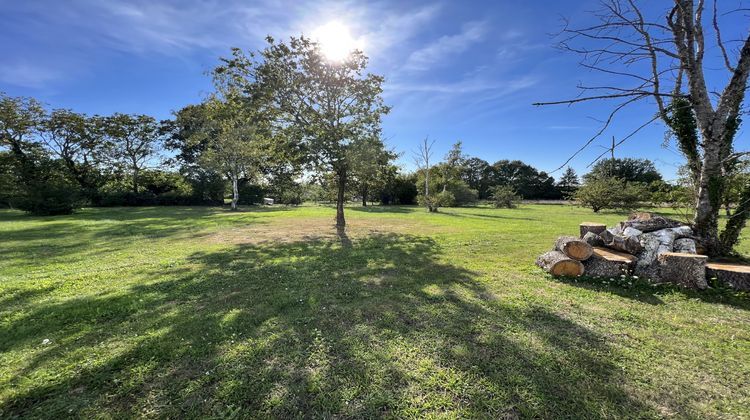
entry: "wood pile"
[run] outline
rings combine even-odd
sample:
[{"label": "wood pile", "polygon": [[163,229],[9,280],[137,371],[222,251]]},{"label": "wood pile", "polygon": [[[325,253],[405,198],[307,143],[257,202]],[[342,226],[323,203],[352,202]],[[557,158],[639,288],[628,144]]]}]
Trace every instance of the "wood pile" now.
[{"label": "wood pile", "polygon": [[552,275],[573,277],[584,275],[592,277],[617,277],[633,275],[656,283],[667,282],[694,289],[704,289],[708,287],[708,279],[714,279],[730,287],[740,290],[750,290],[750,266],[708,262],[706,256],[698,253],[701,248],[693,234],[692,228],[678,221],[649,213],[634,213],[628,219],[610,228],[603,224],[594,222],[580,223],[579,238],[564,236],[557,238],[553,249],[538,258],[536,264]]}]

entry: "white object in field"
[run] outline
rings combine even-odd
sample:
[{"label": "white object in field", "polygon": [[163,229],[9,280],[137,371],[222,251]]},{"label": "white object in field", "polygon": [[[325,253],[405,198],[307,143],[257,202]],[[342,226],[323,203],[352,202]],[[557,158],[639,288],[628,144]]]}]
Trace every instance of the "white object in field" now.
[{"label": "white object in field", "polygon": [[263,198],[263,204],[266,205],[273,205],[274,203],[274,199],[272,198]]}]

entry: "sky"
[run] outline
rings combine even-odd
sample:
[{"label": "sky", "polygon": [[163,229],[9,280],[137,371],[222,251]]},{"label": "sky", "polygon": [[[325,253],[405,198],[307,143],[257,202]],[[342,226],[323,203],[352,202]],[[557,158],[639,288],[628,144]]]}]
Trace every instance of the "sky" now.
[{"label": "sky", "polygon": [[[415,1],[393,0],[370,1],[128,0],[0,0],[0,91],[13,96],[32,96],[55,108],[67,108],[91,114],[146,113],[163,120],[183,106],[201,101],[211,89],[211,79],[205,74],[235,47],[252,50],[262,48],[267,34],[279,39],[311,33],[332,22],[344,25],[370,60],[369,71],[385,76],[384,101],[393,108],[383,121],[384,135],[389,145],[401,153],[400,163],[407,169],[413,168],[412,155],[417,143],[427,135],[435,141],[435,156],[441,158],[455,141],[462,140],[465,153],[493,162],[502,159],[520,159],[546,172],[557,168],[598,130],[613,104],[604,102],[570,106],[535,107],[531,103],[576,97],[579,82],[610,82],[578,66],[581,57],[555,49],[556,33],[563,28],[563,17],[577,24],[591,23],[596,0],[476,1]],[[650,158],[669,180],[683,160],[673,144],[665,144],[664,126],[655,123],[617,148],[615,156]],[[655,114],[653,103],[627,109],[597,141],[569,164],[581,175],[612,140],[623,137]],[[728,22],[731,30],[743,31],[746,23]],[[722,74],[710,75],[711,83],[721,87]],[[707,50],[708,59],[719,59],[716,48]],[[741,130],[738,141],[741,146],[749,144]]]}]

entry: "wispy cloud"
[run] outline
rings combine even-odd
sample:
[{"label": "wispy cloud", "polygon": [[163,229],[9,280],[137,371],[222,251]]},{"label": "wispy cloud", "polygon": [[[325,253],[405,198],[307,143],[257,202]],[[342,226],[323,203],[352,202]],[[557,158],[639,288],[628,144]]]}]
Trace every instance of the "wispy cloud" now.
[{"label": "wispy cloud", "polygon": [[404,68],[408,70],[426,70],[430,68],[439,61],[449,59],[469,48],[473,44],[482,40],[487,31],[487,23],[483,21],[474,21],[464,24],[460,33],[452,35],[443,36],[427,46],[412,53],[405,64]]},{"label": "wispy cloud", "polygon": [[0,63],[0,82],[21,87],[34,88],[40,88],[49,82],[59,79],[62,75],[57,71],[50,68],[37,66],[24,62],[17,62],[15,63]]}]

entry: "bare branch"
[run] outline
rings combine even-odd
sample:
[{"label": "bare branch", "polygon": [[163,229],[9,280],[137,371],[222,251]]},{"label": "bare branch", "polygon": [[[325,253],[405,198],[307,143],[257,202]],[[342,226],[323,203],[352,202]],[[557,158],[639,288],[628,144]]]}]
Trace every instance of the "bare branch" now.
[{"label": "bare branch", "polygon": [[735,70],[733,66],[732,66],[725,47],[722,41],[720,28],[718,24],[717,13],[717,0],[713,0],[713,13],[712,22],[713,26],[716,36],[717,40],[717,44],[721,52],[726,68],[733,74]]}]

